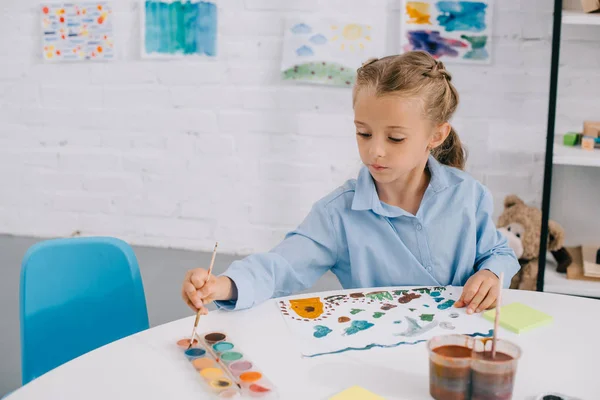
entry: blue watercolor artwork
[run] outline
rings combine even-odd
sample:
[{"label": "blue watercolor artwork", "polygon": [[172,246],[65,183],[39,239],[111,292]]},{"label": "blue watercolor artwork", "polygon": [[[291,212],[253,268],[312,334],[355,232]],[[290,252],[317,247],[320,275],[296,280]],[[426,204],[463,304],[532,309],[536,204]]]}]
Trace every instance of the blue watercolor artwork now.
[{"label": "blue watercolor artwork", "polygon": [[353,320],[351,326],[345,329],[345,334],[348,335],[353,335],[361,331],[366,330],[374,326],[374,324],[367,321],[361,320]]},{"label": "blue watercolor artwork", "polygon": [[322,338],[326,336],[333,331],[329,328],[325,326],[321,325],[318,325],[314,327],[315,331],[313,335],[317,338]]},{"label": "blue watercolor artwork", "polygon": [[437,7],[440,13],[437,18],[439,25],[443,27],[447,32],[460,31],[483,32],[486,28],[485,16],[488,5],[484,3],[480,2],[454,1],[441,1],[437,3]]},{"label": "blue watercolor artwork", "polygon": [[445,302],[441,304],[440,304],[436,307],[440,310],[445,310],[449,308],[454,305],[455,301],[451,299],[450,299]]},{"label": "blue watercolor artwork", "polygon": [[437,0],[403,0],[403,19],[401,25],[401,46],[404,51],[422,50],[431,54],[434,58],[449,62],[455,62],[475,64],[488,64],[491,60],[491,50],[493,0],[463,0],[459,1]]},{"label": "blue watercolor artwork", "polygon": [[142,9],[142,57],[177,58],[195,56],[203,56],[214,57],[217,53],[217,8],[214,3],[203,1],[177,1],[145,0]]}]

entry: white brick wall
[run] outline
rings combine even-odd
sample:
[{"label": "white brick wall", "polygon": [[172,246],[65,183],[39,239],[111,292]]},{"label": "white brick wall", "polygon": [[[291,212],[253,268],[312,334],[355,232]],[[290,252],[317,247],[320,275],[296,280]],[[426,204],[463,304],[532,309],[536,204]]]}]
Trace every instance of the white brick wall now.
[{"label": "white brick wall", "polygon": [[[215,239],[220,241],[222,251],[244,253],[268,249],[304,218],[312,203],[355,174],[360,167],[352,126],[351,93],[349,89],[287,85],[279,81],[284,16],[311,12],[369,14],[387,23],[388,53],[397,53],[400,12],[400,0],[226,0],[220,2],[219,55],[216,60],[164,62],[139,60],[138,2],[122,0],[114,2],[119,61],[103,64],[42,64],[39,53],[38,0],[2,1],[0,12],[5,18],[0,26],[0,204],[0,232],[44,237],[69,235],[78,230],[84,235],[114,235],[138,244],[211,250]],[[527,200],[540,203],[547,113],[552,0],[497,0],[492,66],[448,65],[463,99],[454,123],[470,151],[469,172],[489,186],[496,198],[496,212],[501,210],[504,195],[515,192]],[[563,32],[558,131],[579,129],[582,119],[596,117],[600,79],[599,28],[567,27]]]}]

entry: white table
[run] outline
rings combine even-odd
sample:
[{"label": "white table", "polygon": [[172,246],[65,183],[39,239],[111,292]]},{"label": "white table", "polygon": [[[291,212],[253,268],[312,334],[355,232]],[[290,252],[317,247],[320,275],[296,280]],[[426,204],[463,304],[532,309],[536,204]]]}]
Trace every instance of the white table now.
[{"label": "white table", "polygon": [[[304,359],[294,347],[295,342],[272,300],[251,310],[236,312],[215,311],[200,320],[201,332],[223,329],[278,388],[281,400],[324,400],[350,386],[358,384],[388,399],[428,399],[428,360],[425,343],[388,349],[377,349]],[[194,370],[176,346],[176,341],[189,335],[194,321],[192,316],[126,338],[84,355],[48,373],[13,393],[8,400],[57,399],[73,400],[140,399],[159,399],[196,400],[206,397]],[[501,336],[520,345],[524,352],[518,367],[514,399],[530,399],[541,393],[553,391],[584,399],[600,399],[600,301],[554,294],[506,290],[503,295],[505,303],[521,301],[555,317],[553,325],[536,329],[520,336],[501,329]]]}]

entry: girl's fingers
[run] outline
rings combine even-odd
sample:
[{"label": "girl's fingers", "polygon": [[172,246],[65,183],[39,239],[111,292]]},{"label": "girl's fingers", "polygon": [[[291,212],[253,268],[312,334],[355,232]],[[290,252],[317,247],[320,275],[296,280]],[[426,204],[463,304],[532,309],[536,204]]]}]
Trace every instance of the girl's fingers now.
[{"label": "girl's fingers", "polygon": [[490,308],[495,302],[497,298],[497,296],[493,290],[490,290],[485,298],[480,304],[475,311],[477,313],[481,312]]},{"label": "girl's fingers", "polygon": [[485,283],[480,286],[478,291],[477,293],[468,304],[467,314],[472,314],[479,306],[483,300],[484,300],[491,288],[491,284],[490,284]]},{"label": "girl's fingers", "polygon": [[475,275],[466,282],[467,283],[464,288],[461,296],[462,302],[466,305],[470,305],[476,295],[479,291],[483,281],[479,280]]},{"label": "girl's fingers", "polygon": [[189,282],[185,282],[182,289],[183,291],[184,300],[188,300],[192,302],[196,308],[200,308],[202,305],[202,301],[200,297],[199,298],[198,293],[194,285]]}]

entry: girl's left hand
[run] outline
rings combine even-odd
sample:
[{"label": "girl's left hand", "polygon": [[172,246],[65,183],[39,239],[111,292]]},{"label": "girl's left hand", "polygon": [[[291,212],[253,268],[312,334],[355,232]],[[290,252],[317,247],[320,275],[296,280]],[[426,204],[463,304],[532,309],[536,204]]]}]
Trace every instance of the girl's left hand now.
[{"label": "girl's left hand", "polygon": [[455,304],[455,307],[460,308],[467,306],[467,314],[478,313],[487,309],[495,306],[498,295],[498,282],[499,278],[492,272],[488,270],[480,270],[468,279],[463,289],[462,295]]}]

